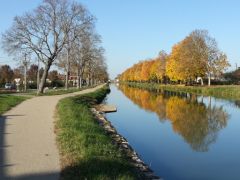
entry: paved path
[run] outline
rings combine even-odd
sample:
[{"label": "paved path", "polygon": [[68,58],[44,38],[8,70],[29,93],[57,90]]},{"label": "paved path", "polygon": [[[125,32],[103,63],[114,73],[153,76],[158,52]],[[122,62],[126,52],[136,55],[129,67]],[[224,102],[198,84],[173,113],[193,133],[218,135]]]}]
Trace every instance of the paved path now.
[{"label": "paved path", "polygon": [[37,97],[27,100],[4,114],[0,118],[0,180],[7,179],[58,179],[60,170],[59,153],[56,144],[54,130],[54,118],[55,108],[59,100],[65,97],[67,97],[94,91],[103,86],[99,86],[95,88],[69,94],[53,96],[43,96]]}]

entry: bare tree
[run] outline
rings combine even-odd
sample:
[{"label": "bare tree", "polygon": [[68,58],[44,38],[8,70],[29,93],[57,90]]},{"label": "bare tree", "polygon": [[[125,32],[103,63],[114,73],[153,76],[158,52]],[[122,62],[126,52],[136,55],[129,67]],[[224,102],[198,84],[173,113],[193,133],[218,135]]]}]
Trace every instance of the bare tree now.
[{"label": "bare tree", "polygon": [[84,27],[87,22],[92,18],[86,10],[79,4],[74,2],[70,4],[68,0],[43,0],[42,4],[32,12],[26,13],[22,16],[18,16],[14,18],[14,22],[11,28],[3,34],[2,43],[3,41],[3,48],[10,54],[18,52],[26,49],[34,53],[45,66],[44,70],[39,87],[38,93],[43,93],[44,84],[45,84],[49,69],[52,65],[69,40],[69,34],[75,26],[75,22],[77,22],[78,26]]}]

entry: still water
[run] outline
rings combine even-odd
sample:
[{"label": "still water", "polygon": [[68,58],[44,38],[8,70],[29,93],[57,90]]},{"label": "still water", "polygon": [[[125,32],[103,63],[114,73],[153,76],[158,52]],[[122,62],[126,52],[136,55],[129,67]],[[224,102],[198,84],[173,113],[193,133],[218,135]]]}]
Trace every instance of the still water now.
[{"label": "still water", "polygon": [[107,118],[115,127],[119,133],[125,137],[140,156],[144,162],[148,164],[154,172],[165,180],[208,179],[212,180],[219,179],[240,180],[240,109],[239,102],[230,101],[208,97],[197,96],[183,93],[163,92],[152,92],[123,85],[119,86],[111,85],[111,92],[106,99],[107,103],[116,105],[119,112],[107,114]]}]

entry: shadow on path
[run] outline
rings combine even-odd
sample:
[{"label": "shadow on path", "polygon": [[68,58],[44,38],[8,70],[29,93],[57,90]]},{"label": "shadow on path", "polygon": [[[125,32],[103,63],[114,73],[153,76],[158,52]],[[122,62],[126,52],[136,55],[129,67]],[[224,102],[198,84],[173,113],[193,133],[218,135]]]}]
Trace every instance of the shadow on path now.
[{"label": "shadow on path", "polygon": [[23,115],[11,115],[7,116],[0,116],[0,180],[16,179],[25,180],[41,180],[58,179],[59,175],[59,173],[57,172],[47,173],[49,172],[44,173],[34,174],[29,174],[20,176],[10,177],[7,174],[7,169],[12,167],[16,165],[14,164],[8,164],[5,159],[6,157],[5,155],[8,148],[12,148],[12,146],[8,144],[6,144],[5,140],[5,136],[9,134],[11,134],[11,132],[6,132],[6,127],[12,125],[7,121],[12,118],[10,117],[21,116],[25,116]]}]

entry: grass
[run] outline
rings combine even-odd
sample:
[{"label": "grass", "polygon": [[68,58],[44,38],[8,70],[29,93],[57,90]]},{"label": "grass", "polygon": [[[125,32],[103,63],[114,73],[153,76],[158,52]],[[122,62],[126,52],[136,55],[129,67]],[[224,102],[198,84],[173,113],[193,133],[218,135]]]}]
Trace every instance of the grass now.
[{"label": "grass", "polygon": [[106,134],[102,127],[98,124],[90,110],[90,107],[102,101],[105,97],[109,90],[109,88],[105,87],[95,92],[74,97],[66,98],[60,101],[57,107],[57,121],[56,125],[57,129],[57,139],[61,153],[62,175],[62,179],[100,179],[104,180],[121,179],[138,179],[136,172],[124,154],[117,146],[112,143],[111,137]]},{"label": "grass", "polygon": [[27,99],[27,97],[18,96],[8,95],[1,95],[0,93],[0,115],[7,111],[18,104]]},{"label": "grass", "polygon": [[[87,88],[76,89],[78,88],[68,88],[70,89],[65,90],[67,89],[54,89],[56,90],[52,89],[51,89],[46,92],[40,95],[43,96],[48,96],[59,95],[71,93],[77,92],[83,90]],[[88,88],[90,88],[89,86]]]},{"label": "grass", "polygon": [[[36,92],[30,91],[29,91],[25,93],[19,92],[21,93],[19,93],[15,91],[9,91],[1,90],[0,93],[0,115],[7,111],[18,104],[32,96],[36,95]],[[63,89],[50,90],[42,95],[43,96],[47,96],[60,95],[64,94],[77,92],[85,89],[90,87],[85,87],[80,89],[72,88],[67,90]],[[22,94],[20,95],[22,96],[17,96],[17,94]],[[10,95],[12,94],[16,94],[16,95]],[[28,96],[29,95],[31,96]]]},{"label": "grass", "polygon": [[139,83],[129,82],[125,82],[123,83],[133,87],[141,88],[151,90],[164,90],[178,92],[182,92],[195,94],[207,96],[212,96],[218,98],[234,100],[240,100],[240,86],[236,85],[227,85],[209,86],[211,87],[205,86],[193,86],[173,85],[163,85],[155,83]]},{"label": "grass", "polygon": [[[45,93],[38,95],[37,94],[37,90],[35,89],[36,90],[30,89],[28,89],[27,92],[18,92],[14,91],[12,92],[6,91],[2,91],[2,94],[6,94],[13,93],[25,95],[36,96],[48,96],[61,95],[65,94],[72,93],[84,90],[85,89],[92,88],[96,86],[87,86],[85,87],[80,88],[82,89],[74,88],[70,88],[66,90],[65,88],[51,89],[47,90]],[[0,93],[1,95],[1,90]]]}]

